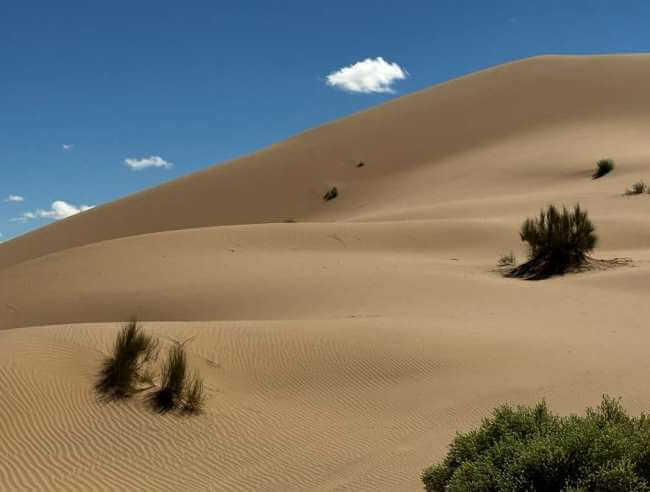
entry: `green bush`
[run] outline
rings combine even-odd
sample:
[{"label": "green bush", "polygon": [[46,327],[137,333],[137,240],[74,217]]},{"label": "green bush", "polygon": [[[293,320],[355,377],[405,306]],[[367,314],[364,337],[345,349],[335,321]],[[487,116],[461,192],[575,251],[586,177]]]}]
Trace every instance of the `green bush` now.
[{"label": "green bush", "polygon": [[107,397],[114,399],[128,398],[135,391],[137,383],[145,382],[152,377],[148,367],[149,363],[156,359],[158,354],[158,342],[141,330],[135,319],[123,326],[114,343],[112,355],[104,359],[95,387],[97,391]]},{"label": "green bush", "polygon": [[637,418],[628,416],[618,401],[604,396],[599,408],[587,410],[584,416],[561,417],[552,414],[544,401],[532,407],[519,406],[515,408],[505,405],[495,409],[492,417],[484,420],[480,428],[457,436],[452,442],[448,453],[442,462],[425,470],[421,477],[428,492],[557,490],[574,491],[650,491],[650,418],[644,414]]},{"label": "green bush", "polygon": [[172,347],[164,364],[161,373],[161,384],[159,389],[152,394],[152,402],[155,408],[162,412],[165,412],[179,407],[182,403],[186,385],[187,363],[186,355],[183,346],[178,344]]},{"label": "green bush", "polygon": [[564,207],[561,212],[551,204],[546,211],[542,210],[537,219],[527,219],[522,225],[520,233],[521,240],[528,243],[529,251],[529,261],[513,269],[508,276],[532,279],[539,279],[566,272],[582,265],[586,262],[587,253],[593,250],[597,241],[595,229],[586,212],[577,205],[571,211]]},{"label": "green bush", "polygon": [[597,179],[607,174],[613,170],[615,166],[614,160],[610,159],[600,159],[596,164],[596,168],[592,176],[593,179]]},{"label": "green bush", "polygon": [[642,181],[637,181],[639,182],[634,183],[630,188],[626,190],[626,195],[634,195],[643,194],[648,189],[646,184]]}]

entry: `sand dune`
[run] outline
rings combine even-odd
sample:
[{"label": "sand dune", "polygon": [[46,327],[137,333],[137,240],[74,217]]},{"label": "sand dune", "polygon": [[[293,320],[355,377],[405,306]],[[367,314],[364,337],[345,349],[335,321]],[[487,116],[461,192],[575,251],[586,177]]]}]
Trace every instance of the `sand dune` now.
[{"label": "sand dune", "polygon": [[[523,194],[554,186],[579,172],[587,176],[595,158],[614,154],[624,165],[625,173],[644,168],[648,147],[645,129],[650,121],[650,96],[645,86],[650,77],[650,55],[620,56],[566,57],[539,57],[499,66],[415,93],[294,137],[251,155],[122,199],[28,234],[0,247],[0,267],[59,250],[109,239],[161,231],[223,225],[281,222],[287,219],[337,221],[376,214],[378,207],[394,210],[419,204],[430,204],[477,196],[493,197],[502,192]],[[343,192],[338,200],[325,204],[320,198],[330,185],[337,185]],[[522,181],[527,185],[522,189],[515,189]],[[418,186],[406,188],[401,181]],[[367,165],[356,169],[359,160]]]},{"label": "sand dune", "polygon": [[[621,397],[632,412],[650,409],[650,390],[646,384],[650,272],[650,196],[624,197],[623,190],[637,179],[650,180],[650,149],[646,133],[650,123],[650,55],[581,57],[541,57],[501,66],[443,84],[305,133],[244,158],[120,200],[38,230],[0,246],[0,382],[4,396],[0,411],[0,489],[306,490],[418,490],[420,470],[442,456],[455,431],[467,430],[501,402],[529,403],[544,397],[559,412],[580,411],[607,393]],[[122,405],[98,403],[92,391],[93,376],[121,321],[135,315],[165,342],[196,335],[190,346],[192,360],[206,378],[210,397],[206,413],[193,419],[152,414],[139,399]],[[632,257],[632,265],[535,282],[505,280],[492,270],[498,255],[511,249],[523,256],[517,232],[520,222],[546,204],[579,203],[591,213],[601,239],[595,257]],[[614,173],[596,181],[589,179],[595,160],[610,156],[618,162]],[[320,198],[334,184],[342,194],[330,203]]]}]

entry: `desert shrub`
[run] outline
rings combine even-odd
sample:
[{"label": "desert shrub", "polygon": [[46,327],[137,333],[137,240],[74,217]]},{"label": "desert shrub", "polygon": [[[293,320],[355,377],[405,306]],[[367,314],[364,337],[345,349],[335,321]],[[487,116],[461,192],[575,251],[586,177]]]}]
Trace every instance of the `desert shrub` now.
[{"label": "desert shrub", "polygon": [[158,354],[158,342],[150,336],[143,332],[135,319],[124,325],[118,334],[114,343],[112,355],[104,359],[95,387],[98,392],[110,398],[119,399],[127,398],[135,391],[137,383],[147,382],[147,380],[152,379],[149,363],[156,359]]},{"label": "desert shrub", "polygon": [[613,159],[600,159],[596,164],[596,168],[592,176],[593,179],[597,179],[607,174],[613,170],[615,166]]},{"label": "desert shrub", "polygon": [[516,265],[516,258],[513,252],[512,251],[508,253],[501,255],[497,262],[497,267],[501,269],[503,268],[512,267]]},{"label": "desert shrub", "polygon": [[161,370],[161,378],[160,387],[152,394],[151,401],[155,408],[162,412],[165,412],[179,407],[182,403],[185,392],[187,371],[187,358],[183,346],[179,344],[175,344],[170,350]]},{"label": "desert shrub", "polygon": [[637,181],[639,182],[634,183],[630,188],[626,190],[625,194],[628,195],[635,195],[642,194],[648,190],[648,188],[646,184],[642,181]]},{"label": "desert shrub", "polygon": [[202,409],[205,401],[203,379],[195,372],[186,385],[185,395],[183,405],[183,410],[188,413],[199,413]]},{"label": "desert shrub", "polygon": [[511,271],[508,276],[532,279],[539,279],[558,274],[562,274],[585,263],[588,252],[592,251],[596,244],[595,228],[589,218],[587,212],[582,210],[578,204],[571,211],[565,207],[560,211],[552,205],[546,210],[542,210],[538,218],[534,219],[527,219],[522,225],[520,233],[521,240],[528,243],[529,251],[529,260]]},{"label": "desert shrub", "polygon": [[357,163],[356,167],[359,168],[363,167],[365,164],[365,162],[361,161]]},{"label": "desert shrub", "polygon": [[532,407],[519,406],[515,408],[505,405],[494,410],[492,417],[484,420],[480,428],[456,436],[450,446],[447,456],[439,463],[425,470],[421,477],[428,492],[447,491],[527,491],[531,490],[602,491],[650,491],[650,417],[643,415],[637,418],[628,416],[618,401],[605,396],[599,407],[587,410],[584,416],[561,417],[552,414],[544,401]]},{"label": "desert shrub", "polygon": [[323,200],[328,201],[332,200],[338,196],[338,191],[335,185],[334,187],[332,187],[324,194],[323,199]]}]

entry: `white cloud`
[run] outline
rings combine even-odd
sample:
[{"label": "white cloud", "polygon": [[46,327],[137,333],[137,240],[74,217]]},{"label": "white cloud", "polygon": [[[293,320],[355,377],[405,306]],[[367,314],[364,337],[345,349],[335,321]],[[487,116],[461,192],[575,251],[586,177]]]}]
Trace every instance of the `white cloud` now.
[{"label": "white cloud", "polygon": [[62,144],[62,149],[65,151],[69,151],[73,149],[74,148],[74,144]]},{"label": "white cloud", "polygon": [[56,220],[60,220],[90,209],[94,207],[92,206],[82,205],[78,207],[61,200],[59,200],[52,203],[50,210],[36,210],[36,216],[43,218],[52,218]]},{"label": "white cloud", "polygon": [[61,200],[54,201],[49,210],[38,209],[34,212],[24,212],[21,216],[10,219],[10,221],[23,223],[36,218],[48,218],[58,220],[72,216],[84,211],[92,209],[94,206],[83,205],[79,206],[73,205]]},{"label": "white cloud", "polygon": [[392,85],[395,81],[405,79],[409,74],[396,63],[388,63],[381,56],[374,59],[368,58],[354,64],[340,69],[328,75],[327,80],[328,85],[352,92],[371,93],[382,93],[393,92]]},{"label": "white cloud", "polygon": [[32,212],[26,212],[21,215],[21,216],[13,218],[10,219],[11,222],[18,222],[23,223],[36,218],[36,214]]},{"label": "white cloud", "polygon": [[24,197],[17,195],[11,195],[11,194],[3,201],[8,202],[22,202],[24,201]]},{"label": "white cloud", "polygon": [[173,163],[166,161],[159,156],[150,156],[142,159],[130,158],[125,159],[125,163],[130,169],[134,171],[138,171],[143,170],[149,168],[158,168],[169,169],[173,167]]}]

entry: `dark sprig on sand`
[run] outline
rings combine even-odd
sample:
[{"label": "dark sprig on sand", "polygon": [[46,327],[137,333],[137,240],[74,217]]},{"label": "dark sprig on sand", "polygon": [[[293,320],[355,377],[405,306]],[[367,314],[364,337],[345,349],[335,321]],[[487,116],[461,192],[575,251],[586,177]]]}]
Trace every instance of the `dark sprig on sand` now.
[{"label": "dark sprig on sand", "polygon": [[614,169],[615,165],[614,161],[611,159],[600,159],[596,164],[596,168],[592,176],[593,179],[597,179],[609,173]]},{"label": "dark sprig on sand", "polygon": [[339,194],[338,190],[336,186],[333,186],[324,194],[323,199],[325,201],[330,201],[336,198]]}]

